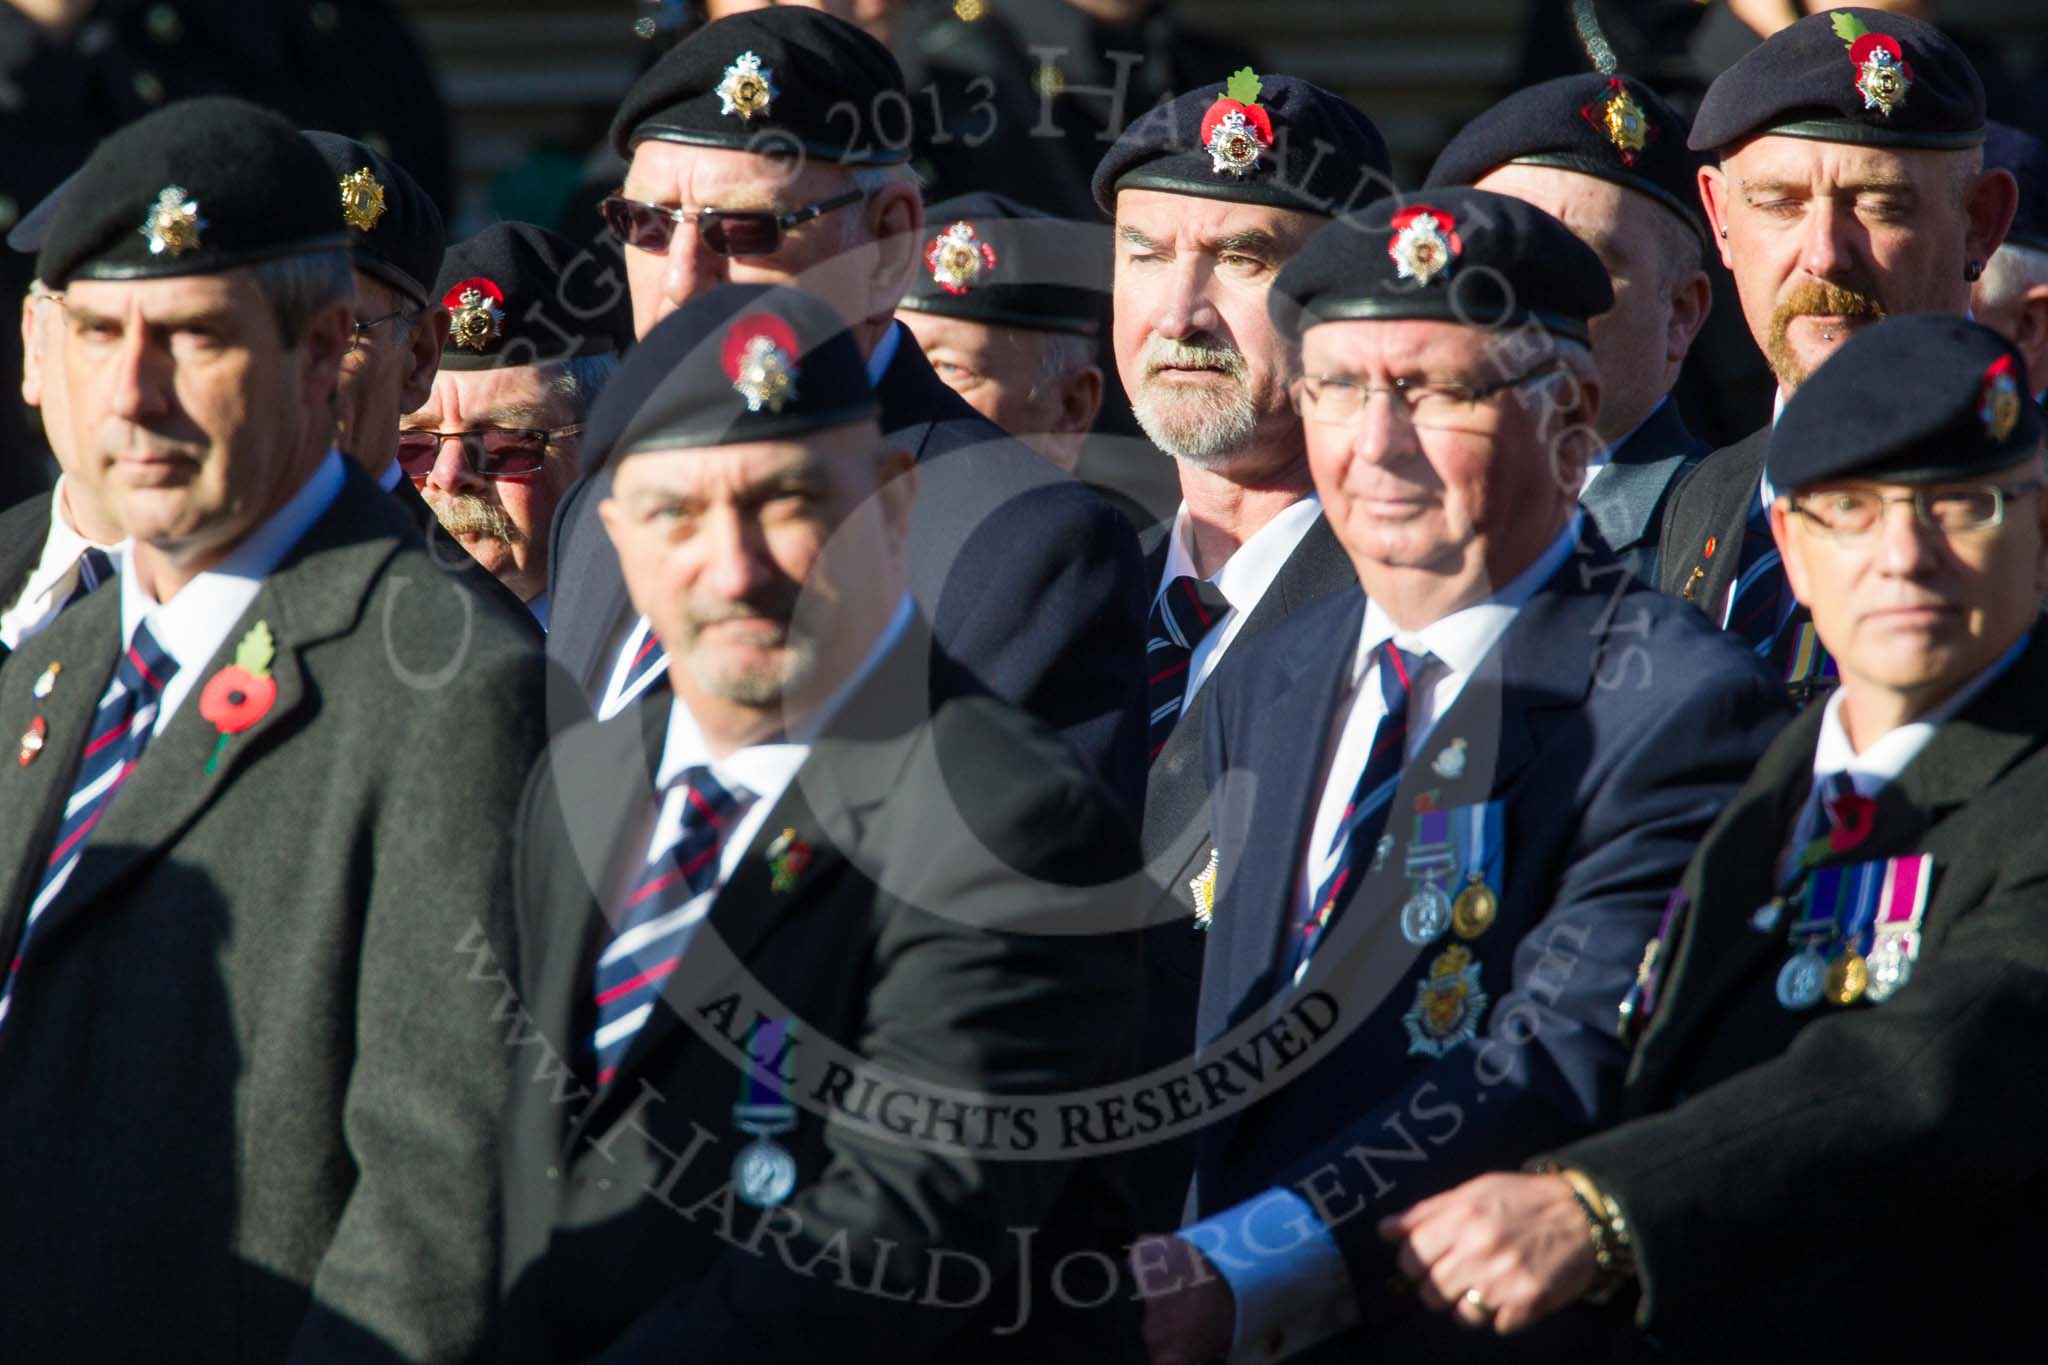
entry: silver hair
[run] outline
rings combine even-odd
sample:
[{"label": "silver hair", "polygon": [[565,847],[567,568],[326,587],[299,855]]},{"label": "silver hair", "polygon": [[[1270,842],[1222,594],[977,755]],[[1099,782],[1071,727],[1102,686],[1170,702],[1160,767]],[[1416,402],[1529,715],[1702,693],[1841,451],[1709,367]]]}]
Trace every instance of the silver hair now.
[{"label": "silver hair", "polygon": [[556,372],[548,381],[547,392],[562,398],[569,404],[573,421],[583,421],[618,369],[620,361],[615,353],[575,357],[557,364]]},{"label": "silver hair", "polygon": [[924,184],[922,178],[911,165],[905,163],[885,166],[867,166],[848,168],[854,185],[867,195],[872,196],[892,186],[902,186],[922,195]]},{"label": "silver hair", "polygon": [[272,309],[280,338],[286,349],[297,347],[314,316],[336,303],[352,304],[356,289],[351,257],[344,250],[336,249],[279,258],[247,267]]},{"label": "silver hair", "polygon": [[1034,393],[1098,362],[1098,344],[1095,338],[1069,333],[1042,333],[1039,371],[1034,382]]}]

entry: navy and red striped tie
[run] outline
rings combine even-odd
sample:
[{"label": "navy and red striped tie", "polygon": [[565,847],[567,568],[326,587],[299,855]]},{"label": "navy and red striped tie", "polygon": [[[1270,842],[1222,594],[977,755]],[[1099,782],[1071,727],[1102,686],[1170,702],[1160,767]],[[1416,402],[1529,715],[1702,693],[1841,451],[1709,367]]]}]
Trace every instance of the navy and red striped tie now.
[{"label": "navy and red striped tie", "polygon": [[1213,583],[1190,575],[1175,577],[1153,606],[1148,623],[1147,667],[1148,681],[1148,759],[1158,755],[1180,718],[1186,693],[1192,653],[1229,610],[1230,603]]},{"label": "navy and red striped tie", "polygon": [[88,597],[92,592],[115,576],[116,570],[110,555],[98,547],[89,546],[83,551],[77,564],[74,586],[57,609],[59,614]]},{"label": "navy and red striped tie", "polygon": [[695,766],[685,770],[677,793],[682,805],[673,840],[666,849],[653,851],[614,926],[614,935],[597,960],[593,978],[595,1021],[590,1043],[595,1078],[600,1085],[608,1083],[655,1006],[667,978],[673,973],[696,927],[708,913],[717,890],[720,852],[747,795],[721,785],[708,767]]},{"label": "navy and red striped tie", "polygon": [[178,663],[157,642],[146,624],[139,624],[129,647],[116,666],[114,679],[98,708],[61,821],[0,994],[0,1024],[6,1019],[25,948],[45,910],[54,902],[77,865],[90,834],[135,767],[152,736],[163,690],[178,670]]},{"label": "navy and red striped tie", "polygon": [[1378,676],[1384,707],[1366,762],[1331,842],[1337,859],[1306,907],[1305,918],[1298,908],[1290,937],[1291,969],[1307,961],[1375,855],[1405,764],[1408,717],[1414,682],[1434,656],[1400,650],[1390,639],[1376,650]]}]

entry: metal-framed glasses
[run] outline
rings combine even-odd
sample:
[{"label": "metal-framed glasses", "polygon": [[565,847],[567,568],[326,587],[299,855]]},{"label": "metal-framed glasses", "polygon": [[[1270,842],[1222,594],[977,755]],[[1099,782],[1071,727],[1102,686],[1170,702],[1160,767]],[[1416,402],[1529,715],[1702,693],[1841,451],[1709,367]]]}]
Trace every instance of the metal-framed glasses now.
[{"label": "metal-framed glasses", "polygon": [[1462,381],[1432,378],[1399,378],[1389,385],[1372,385],[1336,376],[1300,376],[1288,388],[1295,410],[1306,420],[1337,427],[1356,427],[1362,423],[1367,402],[1376,392],[1392,395],[1396,411],[1404,412],[1413,426],[1425,429],[1455,429],[1472,421],[1489,399],[1555,370],[1561,362],[1553,359],[1521,374],[1490,385],[1476,385]]},{"label": "metal-framed glasses", "polygon": [[1993,529],[2003,523],[2007,499],[2041,491],[2047,484],[2037,480],[2013,485],[1983,484],[1958,484],[1915,487],[1908,493],[1887,496],[1870,487],[1848,485],[1807,491],[1788,498],[1789,507],[1827,535],[1848,537],[1867,534],[1879,525],[1885,506],[1895,503],[1910,504],[1919,523],[1948,535]]},{"label": "metal-framed glasses", "polygon": [[694,225],[704,248],[718,255],[740,257],[770,255],[779,249],[788,230],[830,212],[864,200],[866,192],[859,188],[780,214],[769,210],[741,210],[669,208],[615,194],[602,201],[601,212],[608,229],[622,244],[658,254],[667,253],[677,226]]},{"label": "metal-framed glasses", "polygon": [[408,477],[421,481],[430,475],[445,440],[460,440],[468,469],[483,478],[494,479],[534,475],[543,469],[547,452],[558,438],[582,432],[583,424],[575,423],[542,430],[489,428],[460,432],[441,432],[413,429],[400,431],[397,462]]},{"label": "metal-framed glasses", "polygon": [[399,309],[373,319],[355,321],[352,325],[350,338],[345,354],[354,354],[362,344],[370,329],[403,317],[405,310]]}]

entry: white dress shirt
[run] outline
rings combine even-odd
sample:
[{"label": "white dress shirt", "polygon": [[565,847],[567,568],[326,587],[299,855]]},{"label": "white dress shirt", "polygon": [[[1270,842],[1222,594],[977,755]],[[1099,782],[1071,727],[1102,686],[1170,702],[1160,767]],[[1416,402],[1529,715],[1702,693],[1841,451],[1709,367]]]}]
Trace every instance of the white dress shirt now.
[{"label": "white dress shirt", "polygon": [[78,583],[79,565],[87,549],[96,547],[112,557],[120,553],[120,545],[98,545],[84,538],[73,527],[66,506],[66,478],[60,475],[52,494],[50,519],[41,555],[16,598],[0,614],[0,643],[13,650],[53,622]]},{"label": "white dress shirt", "polygon": [[[1244,623],[1321,513],[1319,498],[1312,493],[1279,513],[1245,541],[1209,580],[1230,604],[1221,618],[1191,653],[1182,703],[1184,709],[1219,662]],[[1186,502],[1181,503],[1170,531],[1165,565],[1151,605],[1155,605],[1175,580],[1184,576],[1198,577],[1190,547],[1193,531]]]},{"label": "white dress shirt", "polygon": [[[1566,528],[1526,570],[1496,594],[1412,632],[1398,630],[1370,598],[1351,668],[1351,692],[1338,702],[1338,738],[1326,770],[1294,900],[1298,915],[1337,859],[1331,846],[1386,708],[1378,685],[1376,651],[1391,638],[1399,648],[1436,656],[1420,677],[1412,680],[1405,759],[1424,751],[1437,718],[1445,714],[1524,604],[1558,572],[1578,542],[1584,514],[1575,510]],[[1236,1324],[1230,1360],[1234,1365],[1282,1360],[1356,1324],[1357,1308],[1342,1253],[1309,1204],[1292,1190],[1278,1187],[1183,1230],[1182,1236],[1207,1252],[1236,1298]]]},{"label": "white dress shirt", "polygon": [[682,775],[693,766],[709,766],[714,777],[740,800],[742,814],[723,842],[715,887],[724,885],[809,755],[813,742],[856,689],[874,673],[888,653],[900,642],[915,616],[911,600],[906,594],[862,663],[828,698],[785,737],[738,750],[715,760],[694,717],[680,697],[672,697],[664,746],[655,780],[662,801],[655,815],[643,865],[628,869],[614,890],[622,892],[638,881],[681,837],[681,821],[688,798]]},{"label": "white dress shirt", "polygon": [[122,606],[122,645],[131,646],[136,628],[146,620],[155,639],[176,662],[179,668],[164,688],[152,734],[160,736],[186,697],[205,682],[204,672],[260,591],[263,582],[330,506],[344,484],[343,455],[331,448],[296,493],[216,566],[193,577],[168,602],[157,603],[144,591],[132,569],[133,544],[124,547],[118,571]]},{"label": "white dress shirt", "polygon": [[1794,828],[1794,836],[1781,860],[1781,873],[1789,868],[1789,860],[1821,831],[1823,819],[1823,782],[1836,774],[1846,774],[1854,791],[1872,800],[1902,773],[1933,739],[1940,728],[1991,684],[2025,650],[2031,638],[2031,631],[1949,698],[1922,717],[1889,730],[1859,752],[1854,748],[1840,717],[1846,688],[1836,688],[1825,703],[1812,766],[1812,786]]}]

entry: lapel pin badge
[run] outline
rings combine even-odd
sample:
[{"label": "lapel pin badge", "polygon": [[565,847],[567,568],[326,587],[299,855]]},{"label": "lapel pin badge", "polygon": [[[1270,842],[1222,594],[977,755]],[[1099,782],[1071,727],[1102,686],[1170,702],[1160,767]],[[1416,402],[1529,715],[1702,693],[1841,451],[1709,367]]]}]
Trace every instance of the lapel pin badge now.
[{"label": "lapel pin badge", "polygon": [[18,765],[25,768],[35,761],[46,744],[47,724],[43,716],[38,715],[32,719],[20,739],[17,759]]},{"label": "lapel pin badge", "polygon": [[1455,780],[1463,775],[1467,766],[1467,741],[1463,738],[1454,738],[1449,745],[1436,756],[1432,764],[1432,770],[1439,776],[1447,780]]},{"label": "lapel pin badge", "polygon": [[812,859],[811,848],[797,837],[795,828],[785,828],[768,847],[766,852],[769,863],[772,892],[785,893],[791,890]]},{"label": "lapel pin badge", "polygon": [[62,664],[53,660],[37,678],[31,690],[35,700],[45,700],[51,695],[62,670]]}]

